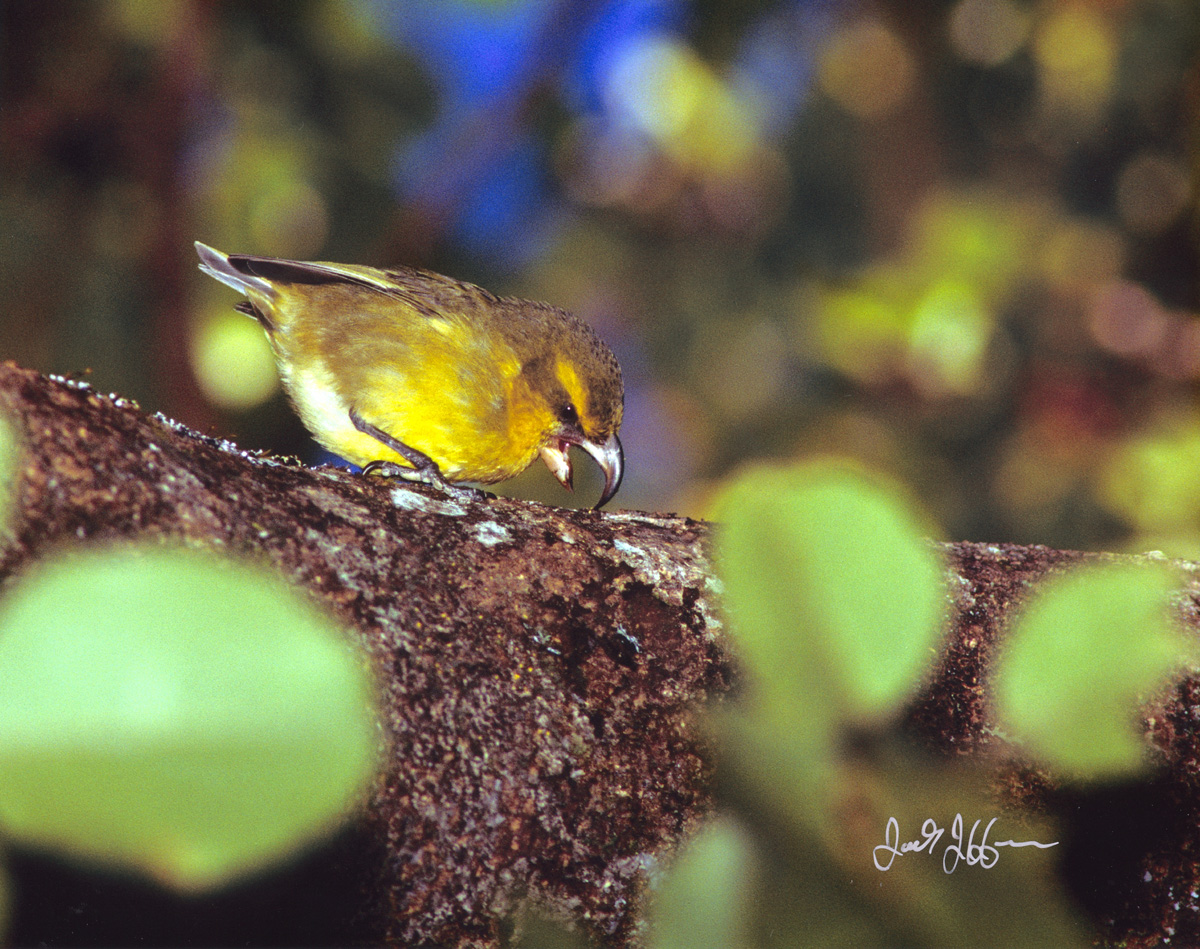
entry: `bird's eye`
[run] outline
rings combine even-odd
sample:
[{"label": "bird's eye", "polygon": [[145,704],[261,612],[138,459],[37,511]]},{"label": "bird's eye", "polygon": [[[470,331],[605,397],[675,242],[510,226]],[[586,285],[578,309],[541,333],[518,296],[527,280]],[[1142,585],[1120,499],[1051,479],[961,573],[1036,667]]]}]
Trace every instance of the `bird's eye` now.
[{"label": "bird's eye", "polygon": [[558,414],[561,421],[571,424],[576,424],[579,420],[578,412],[573,403],[567,401],[560,409]]}]

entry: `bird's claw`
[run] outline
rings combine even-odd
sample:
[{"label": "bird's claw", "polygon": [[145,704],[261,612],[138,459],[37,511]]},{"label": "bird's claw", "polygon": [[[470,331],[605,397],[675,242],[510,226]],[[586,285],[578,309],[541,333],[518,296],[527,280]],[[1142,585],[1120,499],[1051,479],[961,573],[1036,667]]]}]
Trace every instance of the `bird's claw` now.
[{"label": "bird's claw", "polygon": [[495,498],[494,494],[472,486],[453,484],[447,481],[436,466],[412,468],[384,460],[376,460],[362,467],[363,476],[373,476],[399,479],[411,483],[424,484],[433,487],[450,496],[465,500],[475,501]]}]

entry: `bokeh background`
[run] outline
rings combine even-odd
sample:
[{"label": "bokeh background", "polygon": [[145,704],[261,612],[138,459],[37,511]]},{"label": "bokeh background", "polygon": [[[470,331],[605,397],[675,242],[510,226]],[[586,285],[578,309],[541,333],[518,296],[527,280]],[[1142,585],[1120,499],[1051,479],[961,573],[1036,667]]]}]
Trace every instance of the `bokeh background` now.
[{"label": "bokeh background", "polygon": [[[1200,328],[1196,230],[1200,7],[1194,0],[350,0],[5,0],[0,8],[0,358],[83,379],[245,447],[321,459],[283,399],[261,330],[231,308],[237,296],[195,270],[194,239],[234,252],[435,269],[503,293],[550,301],[585,316],[614,347],[626,372],[626,484],[614,505],[701,514],[715,484],[744,462],[844,453],[904,479],[951,538],[1166,552],[1200,559]],[[514,493],[562,504],[570,501],[539,465],[511,487]],[[599,480],[582,478],[575,504],[594,500]]]}]

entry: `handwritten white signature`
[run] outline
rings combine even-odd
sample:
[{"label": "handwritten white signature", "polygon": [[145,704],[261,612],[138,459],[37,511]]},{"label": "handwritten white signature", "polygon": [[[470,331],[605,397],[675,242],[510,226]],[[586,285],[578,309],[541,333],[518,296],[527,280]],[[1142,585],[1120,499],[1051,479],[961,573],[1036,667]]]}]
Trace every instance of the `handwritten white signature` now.
[{"label": "handwritten white signature", "polygon": [[[942,863],[945,874],[953,873],[961,860],[965,860],[968,866],[978,866],[989,870],[999,859],[999,847],[1035,847],[1042,849],[1056,846],[1058,842],[1044,843],[1030,840],[1018,842],[1010,839],[989,844],[986,840],[998,818],[993,818],[988,822],[977,844],[975,837],[981,821],[976,819],[964,846],[963,839],[964,822],[961,814],[956,814],[951,827],[951,843],[944,851]],[[896,857],[907,853],[926,851],[931,854],[945,831],[931,817],[923,822],[920,839],[901,843],[899,822],[894,817],[888,819],[884,843],[873,848],[873,857],[876,868],[881,871],[889,870]],[[887,861],[881,863],[881,851]]]}]

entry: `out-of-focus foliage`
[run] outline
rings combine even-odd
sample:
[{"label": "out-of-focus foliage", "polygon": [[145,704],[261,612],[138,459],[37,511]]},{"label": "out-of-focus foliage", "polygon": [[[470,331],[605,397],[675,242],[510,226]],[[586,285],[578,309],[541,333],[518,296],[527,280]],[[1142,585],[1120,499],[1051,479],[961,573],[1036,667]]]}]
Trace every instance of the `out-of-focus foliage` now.
[{"label": "out-of-focus foliage", "polygon": [[943,566],[919,527],[895,501],[895,489],[872,485],[865,477],[831,461],[793,469],[763,470],[741,476],[716,502],[712,517],[720,523],[717,535],[727,607],[735,618],[740,656],[754,682],[762,716],[783,715],[770,723],[771,734],[786,734],[807,759],[819,760],[837,740],[836,730],[847,722],[869,723],[893,709],[918,684],[938,641],[945,602]]},{"label": "out-of-focus foliage", "polygon": [[654,949],[739,949],[750,944],[750,908],[747,904],[749,884],[753,877],[753,851],[745,836],[732,821],[716,820],[696,836],[673,864],[669,874],[656,894],[657,916],[653,939]]},{"label": "out-of-focus foliage", "polygon": [[[190,245],[196,237],[228,250],[368,263],[420,265],[577,310],[612,342],[627,373],[627,480],[618,504],[697,511],[732,463],[827,449],[858,458],[909,482],[951,535],[1077,547],[1150,546],[1200,557],[1200,500],[1146,471],[1146,448],[1165,420],[1190,417],[1200,376],[1200,293],[1194,233],[1200,8],[1191,0],[957,0],[942,2],[601,0],[586,4],[544,0],[308,0],[248,3],[9,0],[0,11],[0,354],[44,370],[92,372],[94,382],[249,445],[316,456],[281,397],[260,331],[230,312],[230,293],[196,275]],[[532,472],[514,491],[564,501],[546,472]]]},{"label": "out-of-focus foliage", "polygon": [[1060,774],[1105,779],[1125,778],[1144,769],[1148,763],[1142,726],[1134,713],[1135,704],[1196,656],[1196,650],[1171,623],[1168,613],[1169,594],[1181,581],[1177,573],[1163,565],[1121,565],[1082,570],[1047,582],[1028,603],[1007,636],[995,670],[994,702],[1001,729]]},{"label": "out-of-focus foliage", "polygon": [[[1049,820],[1001,803],[995,791],[1000,756],[953,760],[932,755],[902,735],[898,715],[936,657],[944,620],[939,609],[913,604],[949,596],[918,519],[897,487],[846,464],[824,460],[788,469],[754,470],[732,481],[717,500],[723,523],[713,551],[724,585],[729,636],[744,673],[739,694],[709,711],[705,720],[715,743],[717,816],[653,877],[648,942],[654,949],[831,946],[1086,946],[1093,942],[1065,896],[1061,831]],[[1177,635],[1166,631],[1162,614],[1174,576],[1166,569],[1125,567],[1065,574],[1032,603],[988,688],[1010,695],[1035,732],[1058,718],[1064,732],[1050,743],[1049,775],[1079,782],[1110,780],[1113,758],[1095,752],[1131,721],[1142,693],[1181,655]],[[578,937],[527,919],[513,945],[530,948],[579,946]],[[855,654],[838,643],[842,624],[864,623],[858,634],[873,643],[868,654]],[[885,681],[864,709],[847,682],[879,683]],[[1064,628],[1068,647],[1053,643],[1052,623]],[[1023,723],[1014,738],[1037,738]],[[845,594],[855,584],[866,606]]]},{"label": "out-of-focus foliage", "polygon": [[[658,885],[651,929],[653,947],[704,946],[1087,945],[1054,877],[1054,849],[989,847],[1006,839],[1054,842],[1054,828],[1002,807],[987,792],[987,764],[959,765],[933,758],[898,736],[895,718],[936,658],[944,624],[945,578],[914,514],[894,487],[847,467],[823,462],[788,470],[750,472],[730,485],[719,507],[723,522],[715,549],[733,647],[744,667],[743,695],[709,714],[718,754],[717,794],[725,815],[693,841]],[[861,653],[845,646],[850,627],[865,645]],[[932,841],[931,822],[944,832]]]},{"label": "out-of-focus foliage", "polygon": [[1200,528],[1200,483],[1193,475],[1200,467],[1200,415],[1193,406],[1172,408],[1147,421],[1138,433],[1127,438],[1108,458],[1100,473],[1099,494],[1101,501],[1139,531],[1154,548],[1190,551],[1190,539]]},{"label": "out-of-focus foliage", "polygon": [[184,551],[128,548],[70,554],[45,564],[7,593],[0,611],[0,837],[74,858],[139,872],[188,892],[211,889],[288,857],[328,834],[353,811],[372,776],[380,743],[367,664],[346,636],[279,582],[256,569]]}]

